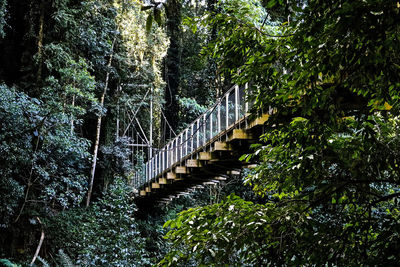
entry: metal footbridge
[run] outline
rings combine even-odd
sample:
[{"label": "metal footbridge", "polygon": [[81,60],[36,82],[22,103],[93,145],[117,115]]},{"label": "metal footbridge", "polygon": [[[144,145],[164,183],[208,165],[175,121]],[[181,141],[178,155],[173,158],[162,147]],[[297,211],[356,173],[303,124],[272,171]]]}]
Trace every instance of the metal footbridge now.
[{"label": "metal footbridge", "polygon": [[256,142],[263,130],[262,126],[268,118],[268,112],[250,119],[249,112],[251,105],[247,100],[245,87],[234,86],[229,90],[208,110],[191,123],[188,127],[171,140],[162,148],[157,150],[147,162],[136,167],[132,182],[137,191],[139,201],[168,201],[175,197],[187,194],[191,191],[209,184],[217,183],[226,179],[232,174],[237,174],[245,166],[243,162],[239,161],[239,157],[250,150],[250,144]]}]

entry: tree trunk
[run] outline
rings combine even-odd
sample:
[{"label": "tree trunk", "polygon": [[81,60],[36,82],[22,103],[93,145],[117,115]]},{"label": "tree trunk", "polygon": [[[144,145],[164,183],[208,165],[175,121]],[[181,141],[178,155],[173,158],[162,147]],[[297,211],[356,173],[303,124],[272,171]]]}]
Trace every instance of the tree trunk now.
[{"label": "tree trunk", "polygon": [[44,32],[43,33],[44,27],[44,12],[45,14],[44,0],[42,0],[40,6],[40,13],[39,24],[38,43],[38,67],[37,78],[37,82],[40,82],[42,74],[42,66],[43,56],[42,56]]},{"label": "tree trunk", "polygon": [[[181,4],[179,0],[172,0],[168,2],[168,7],[166,11],[167,21],[167,32],[170,39],[170,45],[167,52],[167,56],[165,62],[165,69],[164,78],[166,82],[165,100],[164,113],[167,120],[175,132],[178,126],[178,110],[179,110],[177,98],[180,79],[181,51]],[[165,128],[164,132],[168,132]]]},{"label": "tree trunk", "polygon": [[[101,129],[102,117],[100,114],[97,119],[97,123],[95,141],[93,156],[90,177],[89,187],[87,196],[86,207],[88,207],[90,203],[92,193],[93,189],[93,185],[97,161],[98,149],[99,149],[100,137]],[[104,87],[103,92],[101,96],[100,103],[101,107],[105,106],[104,105],[104,101],[107,91],[109,81],[110,71],[109,69],[106,74],[105,84]],[[111,66],[112,61],[114,53],[114,47],[116,39],[116,36],[113,41],[111,49],[111,53],[107,67],[110,68]]]},{"label": "tree trunk", "polygon": [[[74,132],[74,121],[73,114],[71,114],[71,120],[70,122],[71,126],[70,130],[71,136]],[[72,96],[72,102],[71,104],[73,108],[75,105],[75,96]]]}]

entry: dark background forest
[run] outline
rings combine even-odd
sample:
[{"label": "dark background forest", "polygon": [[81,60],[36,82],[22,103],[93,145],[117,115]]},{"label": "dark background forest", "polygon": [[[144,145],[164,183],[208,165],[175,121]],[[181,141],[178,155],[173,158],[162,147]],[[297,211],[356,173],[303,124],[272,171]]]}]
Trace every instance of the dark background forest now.
[{"label": "dark background forest", "polygon": [[[7,266],[282,266],[396,266],[400,258],[400,156],[400,102],[400,2],[390,0],[309,0],[202,0],[141,1],[137,0],[0,0],[0,264]],[[264,133],[252,147],[253,153],[241,156],[241,160],[258,162],[256,167],[231,176],[226,182],[208,186],[191,194],[145,210],[138,210],[135,201],[137,190],[131,183],[135,168],[148,159],[152,148],[160,148],[208,108],[234,84],[247,85],[255,116],[268,110],[275,110],[263,127]],[[131,148],[130,144],[142,142],[129,122],[135,116],[143,132],[152,137],[150,149]]]}]

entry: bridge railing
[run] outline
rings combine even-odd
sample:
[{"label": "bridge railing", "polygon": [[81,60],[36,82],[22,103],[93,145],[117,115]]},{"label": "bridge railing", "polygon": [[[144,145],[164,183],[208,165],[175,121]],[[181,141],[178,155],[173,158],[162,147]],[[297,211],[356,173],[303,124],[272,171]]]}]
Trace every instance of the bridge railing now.
[{"label": "bridge railing", "polygon": [[135,173],[133,180],[135,188],[139,188],[146,185],[150,185],[153,179],[182,160],[185,157],[202,147],[206,149],[206,144],[222,132],[233,127],[240,127],[239,123],[245,116],[249,109],[249,105],[246,101],[246,87],[240,87],[236,85],[230,89],[209,109],[201,115],[191,124],[170,141],[161,149],[157,150],[153,157],[143,164]]}]

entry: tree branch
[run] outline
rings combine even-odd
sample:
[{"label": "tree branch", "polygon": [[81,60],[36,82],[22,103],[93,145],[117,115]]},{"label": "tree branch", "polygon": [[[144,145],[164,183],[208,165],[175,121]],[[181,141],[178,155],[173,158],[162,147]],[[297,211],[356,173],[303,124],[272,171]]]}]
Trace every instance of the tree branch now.
[{"label": "tree branch", "polygon": [[379,203],[380,202],[386,201],[396,197],[399,197],[400,196],[400,192],[396,192],[398,193],[395,193],[388,195],[382,197],[372,202],[369,206],[373,206]]},{"label": "tree branch", "polygon": [[32,260],[30,264],[31,265],[33,264],[38,256],[45,237],[44,230],[43,231],[43,226],[40,219],[38,218],[40,217],[36,217],[41,226],[41,235],[38,246],[37,247],[36,251]]}]

